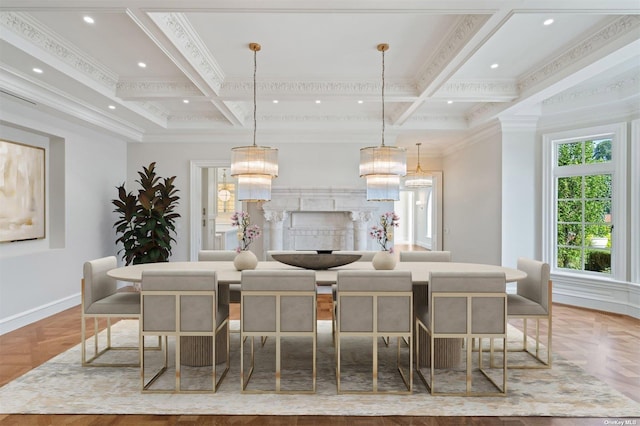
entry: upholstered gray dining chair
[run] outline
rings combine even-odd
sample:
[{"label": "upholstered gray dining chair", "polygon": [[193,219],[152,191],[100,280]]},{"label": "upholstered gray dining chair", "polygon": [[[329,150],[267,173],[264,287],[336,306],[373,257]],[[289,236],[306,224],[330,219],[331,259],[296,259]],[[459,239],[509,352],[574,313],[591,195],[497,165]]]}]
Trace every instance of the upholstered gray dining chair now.
[{"label": "upholstered gray dining chair", "polygon": [[451,251],[400,251],[399,256],[400,262],[451,262]]},{"label": "upholstered gray dining chair", "polygon": [[[429,282],[429,305],[416,315],[416,328],[424,329],[429,337],[429,378],[424,377],[420,363],[420,354],[416,354],[416,370],[432,395],[485,396],[506,395],[507,387],[507,363],[506,359],[507,307],[506,282],[504,273],[482,272],[431,272]],[[464,349],[465,354],[466,373],[460,382],[466,382],[465,391],[457,390],[440,385],[443,390],[436,390],[436,370],[455,370],[457,366],[453,365],[449,368],[436,368],[439,358],[457,358]],[[483,355],[482,338],[497,339],[502,340],[501,352],[502,352],[501,384],[492,377],[501,374],[490,374],[483,366]],[[472,356],[473,348],[472,339],[479,339],[480,343],[478,353],[477,368],[497,391],[480,390],[476,391],[473,387],[472,374],[474,370]],[[458,339],[462,344],[456,347],[442,346],[443,340]],[[489,367],[494,366],[494,346],[490,345]],[[419,341],[421,334],[417,333],[417,347],[420,348]]]},{"label": "upholstered gray dining chair", "polygon": [[[117,292],[117,281],[106,274],[109,270],[117,268],[117,261],[114,256],[110,256],[85,262],[83,268],[83,276],[81,288],[81,337],[82,341],[81,356],[83,366],[106,366],[111,367],[116,366],[125,367],[138,366],[139,362],[100,362],[100,357],[110,350],[138,350],[139,346],[111,346],[111,318],[121,318],[138,319],[140,315],[140,294],[136,292]],[[87,359],[86,340],[86,322],[89,318],[94,320],[94,348],[93,355]],[[106,335],[106,346],[100,350],[98,323],[98,318],[105,318],[107,322]]]},{"label": "upholstered gray dining chair", "polygon": [[[451,262],[451,251],[400,251],[399,256],[400,262]],[[425,310],[428,304],[427,286],[422,285],[418,285],[413,287],[414,297],[414,312],[417,314]],[[424,354],[428,353],[428,339],[424,338],[425,336],[421,339],[415,339],[416,347],[416,351]],[[421,333],[421,329],[416,327],[415,333]],[[419,343],[422,347],[417,347]]]},{"label": "upholstered gray dining chair", "polygon": [[[336,381],[338,393],[394,393],[405,394],[413,392],[413,348],[412,344],[413,318],[412,286],[411,273],[407,271],[337,271],[337,301],[335,333],[336,361]],[[342,385],[343,364],[342,359],[343,348],[342,339],[363,336],[372,338],[372,387],[370,391],[360,389],[356,390],[345,390]],[[378,337],[397,337],[396,367],[405,386],[403,390],[388,389],[382,390],[379,384],[379,366]],[[408,365],[406,370],[401,369],[401,342],[403,338],[409,343],[403,357],[408,357]]]},{"label": "upholstered gray dining chair", "polygon": [[[234,250],[200,250],[198,254],[198,261],[233,261],[238,253]],[[240,303],[240,284],[229,284],[229,303]]]},{"label": "upholstered gray dining chair", "polygon": [[[536,360],[535,364],[524,363],[518,364],[509,361],[509,368],[550,368],[552,364],[552,283],[550,279],[550,265],[543,262],[525,258],[519,258],[517,262],[517,269],[527,273],[527,277],[517,281],[517,293],[507,295],[508,320],[519,319],[523,320],[522,347],[517,350],[527,352]],[[529,349],[527,324],[528,320],[535,320],[535,352]],[[540,320],[546,320],[546,349],[541,348],[540,327]],[[541,352],[546,352],[546,357],[541,356]]]},{"label": "upholstered gray dining chair", "polygon": [[[230,366],[228,322],[228,297],[219,294],[217,271],[169,270],[147,271],[142,272],[140,329],[141,361],[141,384],[142,392],[167,392],[176,393],[215,392],[224,378]],[[145,367],[147,363],[144,351],[144,340],[146,336],[163,336],[165,341],[164,350],[163,365],[149,380]],[[184,388],[182,369],[184,365],[195,367],[211,368],[211,380],[199,387],[188,383]],[[168,345],[168,337],[172,337],[174,348],[175,380],[171,380],[172,387],[159,386],[152,387],[169,368]],[[218,379],[216,364],[225,362],[224,368]]]},{"label": "upholstered gray dining chair", "polygon": [[[316,287],[315,272],[310,270],[244,270],[241,277],[241,388],[243,393],[262,393],[266,392],[287,393],[314,393],[316,389],[316,358],[317,336],[316,313]],[[295,338],[297,343],[305,337],[312,340],[312,382],[311,389],[284,389],[281,382],[282,338]],[[275,389],[247,389],[255,368],[255,355],[254,340],[255,336],[272,337],[275,345]],[[248,340],[250,344],[250,369],[245,372],[244,351]]]}]

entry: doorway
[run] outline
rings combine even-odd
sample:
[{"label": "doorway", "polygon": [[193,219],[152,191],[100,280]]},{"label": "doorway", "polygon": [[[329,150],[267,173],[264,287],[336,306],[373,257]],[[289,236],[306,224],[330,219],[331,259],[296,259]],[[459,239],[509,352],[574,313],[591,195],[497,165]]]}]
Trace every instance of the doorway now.
[{"label": "doorway", "polygon": [[190,222],[190,260],[196,262],[199,250],[223,250],[235,248],[237,244],[235,228],[231,227],[230,219],[233,213],[241,208],[241,203],[236,200],[236,191],[237,183],[236,179],[230,176],[230,167],[228,162],[200,160],[191,161],[190,170],[191,189],[190,194],[191,205]]},{"label": "doorway", "polygon": [[442,250],[442,233],[441,229],[442,217],[442,171],[437,171],[428,172],[431,176],[431,185],[418,188],[402,188],[400,192],[400,200],[394,203],[394,210],[404,219],[400,221],[398,230],[394,235],[394,244],[416,245],[429,250]]}]

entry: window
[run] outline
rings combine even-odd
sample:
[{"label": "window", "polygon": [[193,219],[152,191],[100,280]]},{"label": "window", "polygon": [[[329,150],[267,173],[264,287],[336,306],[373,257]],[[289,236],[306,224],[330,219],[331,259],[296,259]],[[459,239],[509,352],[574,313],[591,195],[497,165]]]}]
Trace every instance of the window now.
[{"label": "window", "polygon": [[544,219],[543,245],[546,259],[556,273],[577,273],[608,278],[625,278],[625,269],[626,177],[625,155],[626,148],[625,124],[545,136]]},{"label": "window", "polygon": [[565,143],[557,143],[556,148],[557,169],[555,174],[557,231],[556,248],[556,268],[590,271],[611,274],[611,244],[613,224],[611,220],[612,182],[612,174],[608,172],[603,173],[586,165],[601,163],[611,163],[611,138]]}]

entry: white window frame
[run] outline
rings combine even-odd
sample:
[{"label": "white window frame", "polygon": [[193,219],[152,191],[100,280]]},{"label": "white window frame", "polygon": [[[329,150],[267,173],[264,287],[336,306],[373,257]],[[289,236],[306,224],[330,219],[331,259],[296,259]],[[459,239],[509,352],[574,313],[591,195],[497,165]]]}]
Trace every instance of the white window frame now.
[{"label": "white window frame", "polygon": [[640,285],[640,119],[636,119],[631,122],[631,183],[630,191],[631,195],[630,204],[631,223],[630,242],[630,251],[631,281]]},{"label": "white window frame", "polygon": [[[588,276],[592,278],[607,280],[626,280],[627,262],[626,250],[627,244],[627,192],[626,188],[627,174],[627,127],[625,122],[614,124],[547,134],[543,135],[542,212],[542,254],[543,260],[551,265],[551,273],[561,275]],[[589,168],[589,173],[604,173],[612,175],[612,221],[614,225],[611,252],[611,275],[587,271],[560,269],[556,267],[557,251],[557,221],[556,198],[557,194],[555,182],[558,174],[557,157],[557,145],[561,143],[576,142],[597,139],[610,136],[612,140],[612,161],[608,163],[597,163],[584,166],[563,166],[562,177],[575,170],[576,175],[583,175],[585,168]]]}]

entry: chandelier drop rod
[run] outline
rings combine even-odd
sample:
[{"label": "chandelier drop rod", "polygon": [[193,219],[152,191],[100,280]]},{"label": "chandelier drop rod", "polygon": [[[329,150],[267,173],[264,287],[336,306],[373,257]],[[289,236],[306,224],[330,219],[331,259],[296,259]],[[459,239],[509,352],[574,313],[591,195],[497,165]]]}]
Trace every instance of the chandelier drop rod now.
[{"label": "chandelier drop rod", "polygon": [[257,53],[261,48],[260,44],[256,43],[251,43],[250,48],[254,53],[254,62],[253,85],[253,125],[254,123],[253,132],[253,147],[257,146],[256,142],[257,122],[257,90],[256,86],[257,86],[256,82],[257,68]]},{"label": "chandelier drop rod", "polygon": [[385,53],[389,48],[389,44],[379,44],[377,47],[378,50],[382,52],[382,91],[381,89],[382,97],[382,131],[381,146],[385,147],[385,142],[384,138],[385,134]]}]

